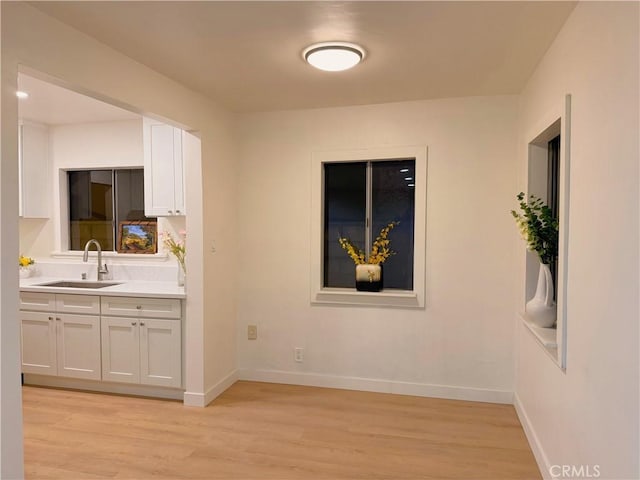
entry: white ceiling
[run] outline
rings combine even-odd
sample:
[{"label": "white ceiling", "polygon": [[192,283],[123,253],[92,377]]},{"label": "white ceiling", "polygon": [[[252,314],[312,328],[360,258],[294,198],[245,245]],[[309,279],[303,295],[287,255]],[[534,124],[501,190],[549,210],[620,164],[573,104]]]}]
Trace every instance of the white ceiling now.
[{"label": "white ceiling", "polygon": [[28,99],[19,99],[19,118],[49,125],[54,125],[122,120],[138,118],[141,116],[100,101],[43,81],[21,73],[18,76],[18,89],[29,94]]},{"label": "white ceiling", "polygon": [[[45,12],[177,81],[208,96],[233,111],[243,112],[378,103],[435,98],[519,93],[575,5],[565,1],[429,2],[302,1],[290,2],[203,1],[199,2],[162,1],[65,2],[29,2]],[[336,73],[318,71],[302,62],[301,52],[310,43],[331,40],[353,42],[362,45],[368,53],[364,62],[353,70]]]}]

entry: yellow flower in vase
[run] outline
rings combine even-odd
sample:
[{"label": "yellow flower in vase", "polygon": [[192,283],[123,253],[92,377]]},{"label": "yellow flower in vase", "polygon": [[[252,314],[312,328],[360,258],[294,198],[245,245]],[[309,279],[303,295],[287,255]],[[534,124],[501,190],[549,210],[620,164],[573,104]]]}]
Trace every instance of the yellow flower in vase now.
[{"label": "yellow flower in vase", "polygon": [[360,291],[378,291],[382,289],[382,264],[391,256],[395,254],[390,248],[390,241],[388,237],[390,232],[400,222],[396,221],[392,221],[383,227],[373,243],[369,256],[366,259],[366,254],[356,246],[353,243],[349,238],[343,237],[339,237],[338,241],[347,254],[354,262],[356,266],[355,272],[356,282],[356,289]]},{"label": "yellow flower in vase", "polygon": [[27,267],[31,265],[36,264],[35,263],[34,259],[26,256],[20,255],[19,258],[19,266],[22,267]]},{"label": "yellow flower in vase", "polygon": [[21,255],[20,254],[18,263],[19,267],[19,278],[27,278],[32,275],[35,262],[33,258]]},{"label": "yellow flower in vase", "polygon": [[390,231],[400,223],[397,221],[393,221],[383,227],[373,243],[369,257],[365,259],[365,253],[356,246],[353,243],[349,238],[343,237],[338,238],[339,243],[356,265],[365,264],[381,265],[391,256],[395,254],[390,248],[390,241],[388,238]]}]

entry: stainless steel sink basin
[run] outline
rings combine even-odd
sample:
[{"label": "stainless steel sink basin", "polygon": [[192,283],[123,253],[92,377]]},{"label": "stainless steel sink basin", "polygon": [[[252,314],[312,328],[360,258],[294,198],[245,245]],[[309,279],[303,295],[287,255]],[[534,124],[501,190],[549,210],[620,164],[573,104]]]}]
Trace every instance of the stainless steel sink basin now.
[{"label": "stainless steel sink basin", "polygon": [[111,286],[118,285],[122,282],[107,282],[85,281],[57,281],[53,282],[39,284],[38,286],[58,287],[67,288],[76,288],[97,289],[106,287]]}]

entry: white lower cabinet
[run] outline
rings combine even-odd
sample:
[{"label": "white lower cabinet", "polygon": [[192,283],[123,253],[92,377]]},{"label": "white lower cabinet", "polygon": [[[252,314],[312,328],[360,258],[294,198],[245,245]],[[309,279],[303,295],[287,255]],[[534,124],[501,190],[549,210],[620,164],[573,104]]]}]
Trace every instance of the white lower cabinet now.
[{"label": "white lower cabinet", "polygon": [[119,382],[130,383],[140,383],[139,364],[139,327],[136,319],[109,317],[103,317],[101,321],[103,369],[103,379]]},{"label": "white lower cabinet", "polygon": [[182,386],[182,319],[181,301],[177,299],[166,299],[85,295],[75,295],[21,292],[20,301],[22,373],[177,388]]},{"label": "white lower cabinet", "polygon": [[57,350],[56,346],[57,342],[55,314],[44,313],[40,312],[30,312],[20,311],[21,329],[22,372],[49,375],[57,375]]},{"label": "white lower cabinet", "polygon": [[[100,319],[99,315],[69,313],[65,311],[99,313],[99,297],[95,296],[74,295],[32,294],[21,294],[21,308],[31,308],[31,311],[20,310],[22,332],[21,336],[22,368],[23,373],[30,373],[96,380],[101,380],[100,333]],[[55,305],[55,310],[50,308]]]},{"label": "white lower cabinet", "polygon": [[110,381],[169,387],[181,387],[182,357],[181,346],[182,342],[180,314],[180,300],[148,299],[125,297],[102,297],[102,309],[103,315],[101,319],[102,349],[102,378],[106,381]]}]

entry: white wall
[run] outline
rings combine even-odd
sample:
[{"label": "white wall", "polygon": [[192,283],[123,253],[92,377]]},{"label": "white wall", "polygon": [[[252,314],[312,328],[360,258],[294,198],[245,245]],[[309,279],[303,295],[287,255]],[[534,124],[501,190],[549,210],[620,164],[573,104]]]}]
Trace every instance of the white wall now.
[{"label": "white wall", "polygon": [[48,257],[52,252],[61,250],[60,239],[60,209],[67,207],[61,205],[60,179],[60,170],[71,169],[87,169],[94,168],[143,167],[142,118],[134,120],[102,122],[49,126],[49,156],[51,179],[51,219],[20,219],[20,252],[35,258]]},{"label": "white wall", "polygon": [[[519,127],[520,188],[525,188],[526,145],[531,139],[526,137],[533,127],[562,101],[566,93],[572,94],[570,201],[567,310],[567,351],[566,374],[556,366],[521,324],[518,329],[516,402],[543,472],[548,478],[551,465],[589,466],[593,475],[596,465],[603,479],[631,479],[640,477],[638,462],[639,390],[638,324],[639,204],[638,178],[639,152],[639,3],[581,2],[577,6],[530,80],[521,97]],[[518,257],[520,266],[524,266],[524,253]]]},{"label": "white wall", "polygon": [[[199,286],[188,291],[186,333],[188,343],[186,381],[189,401],[203,405],[208,399],[207,392],[217,392],[222,382],[228,382],[235,366],[235,299],[225,289],[217,290],[210,277],[214,274],[233,283],[235,255],[235,213],[224,207],[235,203],[235,149],[229,116],[206,98],[157,73],[85,35],[45,15],[23,2],[2,2],[2,173],[0,189],[0,209],[2,214],[0,260],[0,292],[2,376],[2,423],[0,427],[2,462],[0,476],[6,478],[18,477],[22,469],[19,390],[17,303],[18,281],[15,259],[18,254],[17,189],[17,105],[15,94],[19,64],[27,73],[42,72],[60,80],[63,85],[117,104],[141,114],[155,114],[198,132],[202,142],[202,168],[188,169],[187,182],[195,186],[187,191],[189,215],[187,226],[191,240],[188,257],[189,285]],[[209,247],[215,241],[218,253],[211,255]],[[195,198],[193,192],[202,192],[201,198]]]},{"label": "white wall", "polygon": [[120,167],[143,167],[142,118],[141,119],[104,122],[99,122],[53,126],[49,127],[50,139],[50,158],[54,171],[58,169]]},{"label": "white wall", "polygon": [[[3,39],[1,46],[0,58],[1,88],[0,97],[1,115],[0,126],[2,133],[0,137],[0,311],[0,478],[13,479],[23,479],[22,411],[19,372],[19,327],[16,319],[18,306],[17,283],[17,266],[14,261],[18,252],[18,220],[17,216],[18,194],[18,184],[17,139],[18,134],[17,115],[17,103],[15,95],[15,82],[10,81],[12,68],[5,61],[5,44]],[[0,7],[0,32],[4,40],[6,16]]]},{"label": "white wall", "polygon": [[[202,188],[202,199],[189,197],[189,296],[187,385],[192,403],[204,403],[233,380],[237,345],[242,377],[466,398],[508,400],[514,387],[514,332],[518,337],[516,394],[520,411],[542,464],[600,464],[603,478],[638,478],[638,454],[638,3],[580,3],[528,84],[520,103],[520,121],[516,123],[516,97],[470,98],[239,116],[237,120],[242,149],[238,164],[233,130],[226,114],[202,97],[20,2],[2,2],[2,163],[0,169],[0,336],[1,373],[0,478],[21,477],[21,425],[18,380],[17,271],[17,107],[14,95],[19,63],[144,114],[154,113],[201,132],[203,167],[189,170],[188,180]],[[429,147],[427,226],[427,308],[423,310],[380,309],[309,306],[310,159],[311,151],[416,144]],[[513,299],[522,297],[517,265],[524,265],[522,247],[508,212],[514,205],[514,194],[524,185],[526,132],[567,92],[573,95],[573,122],[567,372],[563,374],[515,320]],[[259,339],[246,341],[246,324],[259,325]],[[293,347],[305,347],[305,363],[293,362]],[[236,283],[236,247],[242,252],[238,264],[240,281]]]},{"label": "white wall", "polygon": [[[510,301],[513,296],[515,228],[509,214],[515,193],[516,175],[515,149],[517,100],[514,96],[455,99],[245,115],[238,118],[242,149],[239,167],[239,228],[240,250],[238,298],[238,336],[239,366],[243,378],[510,402],[513,388],[513,325]],[[383,309],[310,305],[311,151],[383,147],[396,145],[424,145],[428,146],[427,223],[427,308],[423,310]],[[258,324],[258,341],[248,341],[246,337],[247,324]],[[294,362],[294,347],[305,347],[305,363]]]}]

